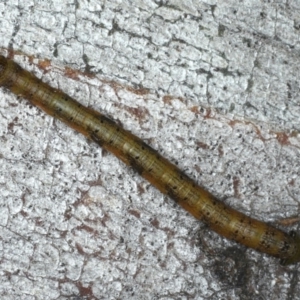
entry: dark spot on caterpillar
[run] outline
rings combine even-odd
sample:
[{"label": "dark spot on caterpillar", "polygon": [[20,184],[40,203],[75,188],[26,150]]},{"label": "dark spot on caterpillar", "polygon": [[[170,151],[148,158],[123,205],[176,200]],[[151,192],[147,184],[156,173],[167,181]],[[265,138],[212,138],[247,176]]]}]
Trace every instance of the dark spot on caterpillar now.
[{"label": "dark spot on caterpillar", "polygon": [[130,157],[129,159],[129,163],[132,168],[139,174],[142,175],[144,171],[144,169],[141,165],[140,166],[134,158]]},{"label": "dark spot on caterpillar", "polygon": [[116,123],[114,121],[107,117],[103,115],[102,115],[98,118],[100,118],[101,123],[105,123],[104,122],[109,124],[114,127],[116,127]]},{"label": "dark spot on caterpillar", "polygon": [[136,139],[136,143],[137,141],[140,145],[142,150],[144,151],[148,151],[154,153],[159,156],[160,156],[157,152],[156,150],[155,150],[150,146],[145,143],[145,142],[138,139]]},{"label": "dark spot on caterpillar", "polygon": [[176,190],[172,189],[174,188],[168,187],[167,188],[167,192],[166,194],[170,197],[177,202],[178,202],[182,199],[179,198],[177,193]]},{"label": "dark spot on caterpillar", "polygon": [[97,143],[99,146],[103,147],[104,143],[105,144],[102,139],[101,139],[96,135],[93,133],[89,135],[90,139]]},{"label": "dark spot on caterpillar", "polygon": [[188,181],[192,180],[181,170],[178,170],[178,176],[180,180]]},{"label": "dark spot on caterpillar", "polygon": [[15,65],[15,70],[18,72],[22,72],[23,70],[20,65],[16,64]]}]

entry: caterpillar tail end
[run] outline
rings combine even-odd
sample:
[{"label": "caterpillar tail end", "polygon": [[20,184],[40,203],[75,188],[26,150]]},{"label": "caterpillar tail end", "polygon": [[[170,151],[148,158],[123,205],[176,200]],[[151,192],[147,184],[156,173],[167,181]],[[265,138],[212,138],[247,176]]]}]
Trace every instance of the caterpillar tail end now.
[{"label": "caterpillar tail end", "polygon": [[280,260],[280,264],[284,266],[285,266],[298,263],[299,261],[300,263],[300,236],[298,235],[293,231],[289,233],[293,240],[293,250],[290,256],[282,259]]}]

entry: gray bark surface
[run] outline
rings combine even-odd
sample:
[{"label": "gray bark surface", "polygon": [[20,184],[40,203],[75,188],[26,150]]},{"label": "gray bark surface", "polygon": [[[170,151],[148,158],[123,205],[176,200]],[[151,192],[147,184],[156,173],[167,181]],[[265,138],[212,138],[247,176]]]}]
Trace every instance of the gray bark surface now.
[{"label": "gray bark surface", "polygon": [[[13,53],[15,61],[53,86],[58,87],[82,103],[98,110],[116,120],[157,149],[213,194],[248,215],[276,224],[287,231],[299,229],[300,161],[300,135],[299,56],[300,6],[298,1],[141,1],[137,0],[107,1],[41,1],[0,1],[0,45],[2,54]],[[114,157],[61,123],[0,88],[0,192],[0,299],[213,299],[279,299],[300,299],[299,265],[282,267],[278,260],[256,252],[220,237],[195,219]]]}]

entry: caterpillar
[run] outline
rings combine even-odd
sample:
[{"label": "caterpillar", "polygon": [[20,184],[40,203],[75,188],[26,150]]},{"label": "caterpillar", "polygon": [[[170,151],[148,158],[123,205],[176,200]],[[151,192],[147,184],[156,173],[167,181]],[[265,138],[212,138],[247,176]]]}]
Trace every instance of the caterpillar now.
[{"label": "caterpillar", "polygon": [[139,138],[121,127],[111,119],[92,109],[84,106],[63,92],[46,84],[29,72],[21,68],[17,63],[0,55],[0,85],[13,93],[26,99],[50,115],[58,119],[87,137],[115,155],[125,163],[134,169],[160,191],[170,197],[195,217],[205,223],[213,230],[223,236],[246,246],[280,259],[282,264],[287,265],[300,261],[300,237],[293,232],[287,233],[268,224],[248,216],[230,207],[217,199],[185,174],[176,166],[163,157],[155,150]]}]

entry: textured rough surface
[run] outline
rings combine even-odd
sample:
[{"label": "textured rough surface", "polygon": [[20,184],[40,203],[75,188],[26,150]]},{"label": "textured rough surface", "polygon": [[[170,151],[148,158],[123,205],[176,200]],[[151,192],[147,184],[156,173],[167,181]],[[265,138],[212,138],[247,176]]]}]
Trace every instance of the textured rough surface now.
[{"label": "textured rough surface", "polygon": [[[148,142],[213,193],[242,211],[269,222],[299,215],[300,184],[299,57],[300,8],[297,1],[284,2],[242,1],[123,1],[1,1],[0,6],[0,44],[4,53],[13,48],[14,59],[52,85],[57,86],[83,103],[102,111]],[[63,125],[1,89],[0,106],[0,160],[0,257],[0,292],[3,299],[278,299],[300,299],[299,272],[297,266],[283,267],[274,259],[236,245],[214,234],[112,156]],[[297,229],[297,222],[285,230]]]}]

